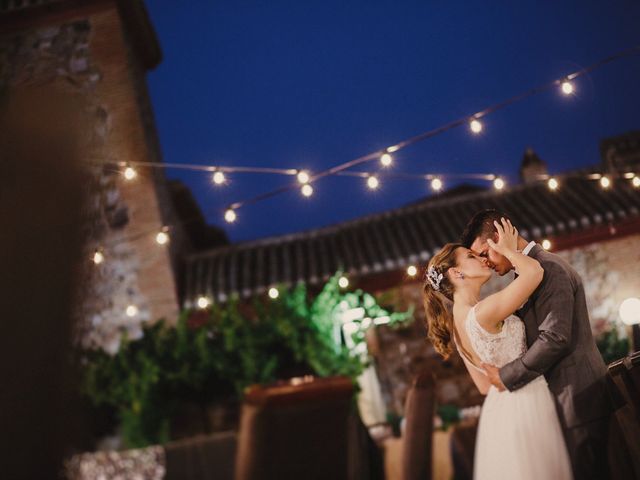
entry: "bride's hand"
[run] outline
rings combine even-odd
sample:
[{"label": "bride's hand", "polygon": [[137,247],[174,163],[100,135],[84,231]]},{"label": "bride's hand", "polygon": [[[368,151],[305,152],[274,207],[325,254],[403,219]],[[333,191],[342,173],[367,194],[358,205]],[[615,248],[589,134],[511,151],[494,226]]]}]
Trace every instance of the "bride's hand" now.
[{"label": "bride's hand", "polygon": [[501,222],[493,221],[498,234],[498,240],[496,243],[491,239],[487,239],[487,242],[490,248],[501,254],[506,256],[509,253],[515,252],[517,247],[518,232],[508,219],[501,218]]}]

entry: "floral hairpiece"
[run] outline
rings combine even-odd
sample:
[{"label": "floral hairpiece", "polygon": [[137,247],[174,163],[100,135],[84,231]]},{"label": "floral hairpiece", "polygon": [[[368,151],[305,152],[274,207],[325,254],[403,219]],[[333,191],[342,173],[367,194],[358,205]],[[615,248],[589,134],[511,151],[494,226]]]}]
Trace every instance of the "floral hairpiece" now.
[{"label": "floral hairpiece", "polygon": [[443,274],[438,272],[432,265],[427,271],[425,278],[430,284],[432,288],[436,291],[440,291],[440,284],[443,278]]}]

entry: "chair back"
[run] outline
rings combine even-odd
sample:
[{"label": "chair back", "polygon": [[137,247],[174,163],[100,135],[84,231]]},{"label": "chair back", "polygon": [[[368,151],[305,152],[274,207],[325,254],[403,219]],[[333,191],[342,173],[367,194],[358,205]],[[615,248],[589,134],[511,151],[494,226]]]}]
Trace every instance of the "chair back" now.
[{"label": "chair back", "polygon": [[435,410],[435,381],[431,372],[422,372],[417,376],[408,392],[405,405],[405,428],[403,436],[402,463],[402,479],[407,480],[428,480],[432,478],[432,452],[433,422]]},{"label": "chair back", "polygon": [[236,480],[297,479],[346,479],[348,472],[348,418],[352,403],[353,382],[345,377],[321,378],[303,378],[271,386],[253,386],[247,390],[242,408],[236,466]]}]

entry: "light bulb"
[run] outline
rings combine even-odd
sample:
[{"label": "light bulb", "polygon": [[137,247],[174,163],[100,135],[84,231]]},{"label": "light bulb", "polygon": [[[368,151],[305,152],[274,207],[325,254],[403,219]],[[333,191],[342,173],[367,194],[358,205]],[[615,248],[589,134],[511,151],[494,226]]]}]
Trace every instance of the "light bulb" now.
[{"label": "light bulb", "polygon": [[197,300],[197,304],[200,309],[206,309],[210,304],[210,302],[208,298],[204,296],[200,296]]},{"label": "light bulb", "polygon": [[304,170],[302,170],[297,173],[297,179],[299,183],[304,184],[308,183],[310,179],[310,176],[308,172]]},{"label": "light bulb", "polygon": [[93,256],[93,259],[92,259],[95,264],[98,265],[104,262],[104,255],[100,250],[96,250]]},{"label": "light bulb", "polygon": [[574,87],[572,83],[567,80],[562,82],[561,87],[562,91],[565,95],[569,95],[573,93],[574,91]]},{"label": "light bulb", "polygon": [[225,211],[224,218],[226,222],[231,223],[235,222],[237,218],[236,212],[231,208],[230,208]]},{"label": "light bulb", "polygon": [[128,166],[124,169],[123,175],[126,180],[132,180],[137,176],[137,172],[132,167]]},{"label": "light bulb", "polygon": [[379,186],[379,181],[377,177],[375,176],[369,176],[367,179],[367,184],[368,188],[374,190],[378,188]]},{"label": "light bulb", "polygon": [[137,315],[138,313],[138,308],[134,305],[128,305],[126,309],[126,315],[130,317],[133,317]]},{"label": "light bulb", "polygon": [[501,190],[505,187],[505,183],[504,180],[498,177],[498,178],[495,179],[493,183],[495,189],[497,190]]},{"label": "light bulb", "polygon": [[389,153],[385,153],[381,155],[380,160],[381,164],[385,167],[386,167],[390,166],[393,162],[393,158]]},{"label": "light bulb", "polygon": [[606,189],[610,187],[611,183],[610,179],[606,176],[604,176],[600,178],[600,184],[602,188]]},{"label": "light bulb", "polygon": [[165,245],[169,240],[169,235],[164,231],[160,231],[156,236],[156,242],[161,245]]},{"label": "light bulb", "polygon": [[226,178],[225,174],[221,171],[215,171],[212,177],[213,182],[217,185],[221,185],[225,183],[226,182]]},{"label": "light bulb", "polygon": [[416,275],[417,273],[417,268],[413,265],[411,265],[407,267],[407,274],[412,277]]},{"label": "light bulb", "polygon": [[624,324],[629,325],[640,324],[640,299],[631,297],[624,300],[620,306],[619,311],[620,316]]},{"label": "light bulb", "polygon": [[338,285],[342,288],[347,288],[349,285],[349,281],[347,277],[343,276],[341,276],[338,281]]},{"label": "light bulb", "polygon": [[632,185],[637,188],[640,187],[640,177],[636,176],[634,176],[632,180]]},{"label": "light bulb", "polygon": [[554,178],[550,178],[548,181],[548,186],[550,190],[555,190],[557,189],[559,185],[558,181]]},{"label": "light bulb", "polygon": [[271,299],[277,299],[279,296],[279,292],[277,288],[273,287],[269,289],[268,294]]},{"label": "light bulb", "polygon": [[310,197],[313,193],[314,191],[313,187],[309,184],[306,184],[302,186],[301,191],[302,195],[306,197]]},{"label": "light bulb", "polygon": [[442,189],[443,185],[442,181],[438,178],[434,178],[431,182],[431,187],[434,191],[438,191]]},{"label": "light bulb", "polygon": [[541,244],[542,248],[546,250],[550,250],[550,249],[552,245],[549,239],[544,239]]},{"label": "light bulb", "polygon": [[472,132],[476,134],[480,133],[482,131],[483,127],[482,123],[478,120],[477,119],[473,119],[470,123],[469,125]]}]

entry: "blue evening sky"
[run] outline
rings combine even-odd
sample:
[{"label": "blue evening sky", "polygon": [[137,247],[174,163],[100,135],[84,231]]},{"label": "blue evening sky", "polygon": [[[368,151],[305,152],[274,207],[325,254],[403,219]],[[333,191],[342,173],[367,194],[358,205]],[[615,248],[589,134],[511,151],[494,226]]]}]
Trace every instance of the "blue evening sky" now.
[{"label": "blue evening sky", "polygon": [[[640,44],[640,3],[631,0],[542,2],[380,1],[282,1],[146,0],[165,57],[148,78],[164,159],[168,162],[252,166],[302,167],[316,171],[392,144],[579,69],[617,51]],[[464,126],[398,152],[393,169],[404,172],[496,172],[505,175],[510,183],[518,182],[517,171],[525,148],[531,145],[554,173],[599,162],[599,140],[640,128],[640,55],[609,64],[576,82],[576,96],[566,97],[555,90],[526,100],[485,118],[483,135],[475,136]],[[228,226],[221,218],[225,206],[291,182],[291,177],[233,174],[225,187],[213,187],[208,174],[168,170],[167,175],[187,182],[210,223],[223,225],[234,242],[317,227],[400,206],[430,194],[426,182],[386,179],[377,192],[369,192],[361,179],[328,177],[315,185],[315,194],[307,200],[295,190],[239,210],[237,223]]]}]

